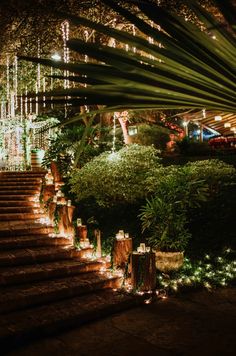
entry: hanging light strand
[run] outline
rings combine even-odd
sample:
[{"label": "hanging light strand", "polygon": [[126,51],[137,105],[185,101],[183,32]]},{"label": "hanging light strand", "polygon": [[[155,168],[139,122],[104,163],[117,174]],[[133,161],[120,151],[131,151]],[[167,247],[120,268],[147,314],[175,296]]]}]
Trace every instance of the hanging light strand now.
[{"label": "hanging light strand", "polygon": [[112,147],[112,153],[114,153],[116,149],[116,122],[117,116],[116,112],[114,112],[113,119],[113,132]]},{"label": "hanging light strand", "polygon": [[[136,29],[135,25],[132,25],[132,32],[133,36],[136,36]],[[133,48],[132,48],[134,53],[136,53],[136,49],[137,50],[135,46],[133,46]]]},{"label": "hanging light strand", "polygon": [[15,56],[14,67],[14,75],[13,82],[14,88],[15,104],[15,108],[19,107],[18,106],[18,60],[17,56]]},{"label": "hanging light strand", "polygon": [[[63,43],[63,59],[65,63],[68,63],[70,59],[70,56],[69,49],[67,46],[67,42],[69,39],[69,35],[70,31],[69,27],[69,23],[66,19],[63,23],[62,21],[61,27]],[[69,82],[66,78],[64,81],[64,89],[69,88]],[[67,76],[69,75],[69,73],[68,71],[64,71],[64,75]]]},{"label": "hanging light strand", "polygon": [[[41,71],[40,64],[38,64],[37,67],[37,76],[35,86],[36,95],[36,99],[35,110],[37,116],[39,112],[38,98],[38,94],[40,90],[41,82]],[[38,40],[38,46],[37,55],[39,59],[40,57],[40,40]]]},{"label": "hanging light strand", "polygon": [[11,116],[10,115],[10,79],[9,62],[9,55],[7,55],[6,60],[6,93],[7,109],[7,117]]}]

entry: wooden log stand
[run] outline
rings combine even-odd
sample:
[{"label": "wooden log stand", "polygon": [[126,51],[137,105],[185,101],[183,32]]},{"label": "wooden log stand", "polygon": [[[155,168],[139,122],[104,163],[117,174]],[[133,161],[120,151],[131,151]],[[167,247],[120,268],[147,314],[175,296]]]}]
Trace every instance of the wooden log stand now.
[{"label": "wooden log stand", "polygon": [[45,185],[43,188],[42,199],[44,206],[46,205],[49,199],[52,199],[55,195],[55,185],[53,184],[51,185]]},{"label": "wooden log stand", "polygon": [[132,287],[134,290],[147,291],[154,290],[156,287],[156,276],[155,257],[155,253],[153,252],[143,253],[133,252],[131,256],[131,281]]},{"label": "wooden log stand", "polygon": [[94,230],[94,234],[96,241],[97,246],[96,248],[96,252],[97,258],[101,258],[102,256],[102,248],[101,237],[101,233],[100,229],[96,229]]},{"label": "wooden log stand", "polygon": [[80,225],[78,226],[77,227],[77,234],[76,234],[78,239],[79,239],[80,242],[83,242],[87,240],[87,226],[85,225]]},{"label": "wooden log stand", "polygon": [[129,256],[133,249],[133,245],[132,238],[124,238],[122,239],[116,239],[114,240],[113,251],[113,267],[125,269],[128,262]]},{"label": "wooden log stand", "polygon": [[49,219],[52,224],[54,223],[54,217],[57,205],[57,203],[51,202],[50,202],[48,206],[48,215]]}]

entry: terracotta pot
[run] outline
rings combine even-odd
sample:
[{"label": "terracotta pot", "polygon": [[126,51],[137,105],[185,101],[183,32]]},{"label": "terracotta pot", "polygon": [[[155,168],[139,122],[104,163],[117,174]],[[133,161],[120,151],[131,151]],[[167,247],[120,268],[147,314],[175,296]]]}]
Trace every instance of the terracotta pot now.
[{"label": "terracotta pot", "polygon": [[184,259],[184,253],[182,252],[165,252],[157,251],[155,252],[156,258],[156,268],[161,271],[164,272],[168,272],[173,270],[177,270],[183,265]]}]

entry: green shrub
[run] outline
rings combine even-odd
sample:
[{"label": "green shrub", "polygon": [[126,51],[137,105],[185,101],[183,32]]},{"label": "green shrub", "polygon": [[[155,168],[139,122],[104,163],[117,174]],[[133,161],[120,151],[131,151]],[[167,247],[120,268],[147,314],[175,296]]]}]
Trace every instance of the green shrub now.
[{"label": "green shrub", "polygon": [[183,140],[175,142],[177,143],[177,146],[181,154],[189,156],[204,156],[208,155],[208,156],[214,152],[207,142],[197,142],[191,141],[188,137],[184,137]]},{"label": "green shrub", "polygon": [[197,178],[203,180],[208,184],[211,194],[213,195],[219,192],[224,185],[235,184],[236,174],[236,170],[233,166],[223,162],[217,159],[212,159],[208,160],[205,160],[193,162],[190,162],[185,165],[185,169],[188,170],[191,177],[191,179]]},{"label": "green shrub", "polygon": [[[188,209],[198,206],[202,202],[207,200],[208,193],[208,189],[207,185],[204,181],[197,178],[190,177],[189,171],[182,167],[166,167],[166,174],[162,176],[158,183],[155,194],[152,198],[147,200],[146,205],[142,207],[140,217],[142,224],[143,231],[148,230],[149,234],[147,240],[153,248],[164,251],[180,251],[184,250],[191,235],[186,226],[188,222],[187,213]],[[170,168],[169,173],[168,168]]]},{"label": "green shrub", "polygon": [[[147,180],[154,170],[162,169],[158,155],[159,151],[150,146],[142,146],[135,144],[123,148],[119,151],[115,152],[106,152],[96,157],[85,165],[80,169],[73,171],[70,182],[72,187],[72,192],[76,194],[78,200],[87,199],[93,197],[100,206],[112,206],[118,203],[134,203],[140,199],[144,199],[150,191],[150,187],[147,187]],[[157,171],[154,176],[157,177]]]},{"label": "green shrub", "polygon": [[170,138],[169,136],[170,132],[168,129],[159,126],[143,125],[139,125],[138,127],[138,131],[137,135],[133,137],[133,142],[136,143],[143,145],[153,145],[154,147],[158,149],[164,150],[166,149],[166,145]]}]

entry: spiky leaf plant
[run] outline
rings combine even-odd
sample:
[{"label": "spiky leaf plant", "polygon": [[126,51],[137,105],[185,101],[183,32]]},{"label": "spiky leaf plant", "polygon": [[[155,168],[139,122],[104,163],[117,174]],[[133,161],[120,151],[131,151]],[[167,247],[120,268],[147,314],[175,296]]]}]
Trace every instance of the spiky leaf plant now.
[{"label": "spiky leaf plant", "polygon": [[[63,90],[53,93],[54,100],[59,103],[63,102],[66,95],[68,103],[75,105],[104,105],[106,111],[118,111],[126,109],[144,110],[149,109],[203,109],[236,113],[236,69],[235,65],[236,51],[235,27],[236,21],[236,8],[233,4],[233,0],[222,1],[218,0],[213,1],[226,21],[222,24],[208,12],[195,0],[183,1],[195,14],[202,24],[201,28],[179,16],[170,13],[150,1],[122,1],[122,6],[111,0],[103,0],[103,3],[110,7],[135,26],[139,33],[136,37],[130,33],[79,17],[67,16],[73,24],[85,26],[115,39],[120,45],[116,48],[94,43],[87,43],[79,39],[72,39],[67,42],[69,49],[85,55],[94,60],[87,63],[82,62],[72,63],[55,62],[47,59],[22,58],[71,72],[76,76],[68,75],[68,80],[77,82],[77,88]],[[134,14],[129,8],[132,2],[139,10],[139,15]],[[125,50],[125,43],[130,50]]]}]

